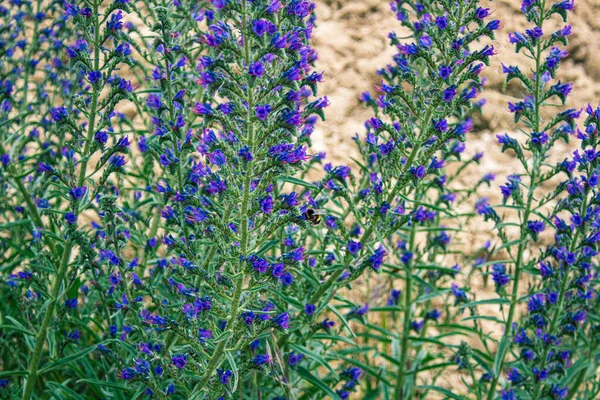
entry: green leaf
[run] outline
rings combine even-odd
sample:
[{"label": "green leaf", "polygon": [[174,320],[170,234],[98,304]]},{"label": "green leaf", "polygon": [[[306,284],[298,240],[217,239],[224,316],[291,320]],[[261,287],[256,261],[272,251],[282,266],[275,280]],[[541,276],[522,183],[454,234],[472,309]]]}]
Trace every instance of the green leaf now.
[{"label": "green leaf", "polygon": [[298,353],[302,353],[309,356],[319,363],[320,364],[328,369],[333,373],[335,373],[334,369],[330,366],[330,363],[329,363],[320,355],[303,346],[293,344],[289,344],[291,348]]},{"label": "green leaf", "polygon": [[0,377],[9,377],[26,376],[28,375],[28,371],[24,370],[14,370],[10,371],[0,371]]},{"label": "green leaf", "polygon": [[439,329],[447,329],[452,332],[459,331],[466,331],[473,334],[477,335],[478,334],[478,330],[472,327],[459,324],[454,324],[450,323],[448,324],[438,324],[437,327]]},{"label": "green leaf", "polygon": [[341,341],[353,346],[356,346],[356,343],[350,339],[345,337],[323,333],[318,333],[314,335],[313,334],[313,339],[320,340],[322,340]]},{"label": "green leaf", "polygon": [[280,243],[279,240],[269,240],[271,241],[266,241],[256,252],[257,255],[262,255],[266,253],[268,251],[274,248]]},{"label": "green leaf", "polygon": [[28,220],[20,220],[18,221],[10,222],[2,224],[0,224],[0,229],[4,230],[10,228],[14,226],[25,225],[30,223],[30,221]]},{"label": "green leaf", "polygon": [[51,364],[40,369],[39,373],[44,374],[55,369],[86,356],[94,350],[97,346],[91,346],[79,352],[65,357]]},{"label": "green leaf", "polygon": [[493,370],[495,374],[499,374],[501,373],[500,368],[503,363],[506,351],[509,344],[510,343],[508,337],[510,336],[505,334],[502,338],[501,342],[500,342],[494,362],[494,366]]},{"label": "green leaf", "polygon": [[564,386],[575,381],[575,377],[579,372],[584,370],[590,367],[591,363],[586,358],[581,358],[574,364],[568,369],[566,374],[560,382],[560,386]]},{"label": "green leaf", "polygon": [[51,381],[47,382],[44,383],[48,388],[52,389],[55,396],[60,396],[61,393],[64,393],[68,395],[67,397],[60,397],[63,398],[79,400],[84,400],[86,399],[75,392],[75,391],[67,387],[67,382],[60,383]]},{"label": "green leaf", "polygon": [[280,181],[286,182],[305,187],[309,189],[317,189],[317,187],[311,183],[305,181],[300,179],[288,176],[284,176],[279,178]]},{"label": "green leaf", "polygon": [[337,400],[341,398],[328,386],[324,383],[318,378],[313,375],[308,371],[302,367],[297,367],[295,370],[298,375],[303,379],[311,384],[333,399]]},{"label": "green leaf", "polygon": [[234,391],[238,387],[239,381],[239,374],[237,365],[234,360],[232,354],[229,352],[225,352],[225,355],[228,361],[232,371],[234,378],[232,386],[231,386]]},{"label": "green leaf", "polygon": [[126,391],[130,390],[129,389],[126,385],[112,382],[99,380],[95,379],[81,379],[76,382],[79,383],[88,383],[97,385],[105,387],[109,387],[114,389],[118,389]]},{"label": "green leaf", "polygon": [[6,319],[10,321],[14,324],[14,326],[10,326],[11,329],[16,329],[31,336],[35,336],[35,334],[29,330],[17,320],[14,318],[10,316],[6,316]]},{"label": "green leaf", "polygon": [[369,308],[369,312],[400,312],[404,311],[404,307],[399,305],[395,306],[385,306],[375,307]]},{"label": "green leaf", "polygon": [[380,397],[380,391],[378,387],[377,389],[369,391],[363,398],[363,400],[372,400],[379,399]]},{"label": "green leaf", "polygon": [[356,335],[351,328],[348,323],[344,316],[332,305],[331,304],[327,304],[327,308],[329,309],[336,314],[341,321],[351,334],[354,339]]},{"label": "green leaf", "polygon": [[435,391],[442,394],[448,398],[454,399],[457,400],[464,400],[464,397],[463,397],[452,392],[446,389],[442,388],[438,386],[431,385],[427,385],[423,388]]},{"label": "green leaf", "polygon": [[21,326],[11,325],[6,324],[4,325],[0,325],[0,331],[2,331],[6,334],[11,331],[19,332],[23,334],[31,336],[35,336],[36,335],[32,332],[26,329]]},{"label": "green leaf", "polygon": [[461,321],[465,322],[473,320],[482,320],[491,321],[499,324],[503,324],[505,322],[496,317],[481,315],[474,315],[476,316],[467,317],[461,320]]},{"label": "green leaf", "polygon": [[497,298],[495,299],[488,299],[471,302],[468,303],[463,305],[464,308],[468,308],[477,306],[482,305],[499,305],[510,304],[510,300],[502,298]]}]

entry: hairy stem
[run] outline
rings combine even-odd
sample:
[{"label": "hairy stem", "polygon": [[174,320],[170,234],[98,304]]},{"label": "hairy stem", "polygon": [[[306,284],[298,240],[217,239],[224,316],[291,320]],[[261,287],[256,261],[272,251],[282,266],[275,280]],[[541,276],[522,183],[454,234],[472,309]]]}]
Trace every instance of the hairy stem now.
[{"label": "hairy stem", "polygon": [[[230,314],[227,325],[228,334],[229,336],[219,342],[206,368],[205,374],[199,386],[199,390],[205,388],[222,359],[226,346],[229,342],[230,338],[234,335],[239,311],[240,301],[243,290],[246,274],[242,271],[238,271],[239,275],[235,281],[235,289],[232,301]],[[241,255],[247,256],[249,240],[248,229],[248,212],[250,200],[250,189],[253,176],[253,164],[248,162],[248,166],[244,180],[240,217],[240,226],[241,230],[240,237]],[[252,86],[248,81],[247,98],[248,104],[246,120],[248,132],[247,135],[248,145],[252,152],[254,144],[254,125],[252,121],[252,112],[255,107]],[[250,39],[251,35],[248,32],[247,0],[242,0],[241,8],[242,16],[242,32],[244,39],[244,56],[246,65],[250,65]]]},{"label": "hairy stem", "polygon": [[[404,294],[404,316],[400,360],[398,365],[396,386],[394,399],[398,400],[404,400],[404,384],[406,376],[406,363],[407,359],[409,342],[412,305],[412,270],[413,260],[410,260],[405,269],[405,278],[406,280]],[[410,239],[409,243],[410,249],[409,251],[413,252],[415,243],[416,231],[416,226],[414,220],[411,227]]]},{"label": "hairy stem", "polygon": [[[50,323],[53,317],[61,285],[68,268],[72,250],[74,245],[71,237],[65,243],[59,268],[53,281],[50,292],[50,301],[46,310],[43,321],[36,337],[36,341],[29,366],[29,372],[24,386],[22,400],[29,400],[32,396],[43,349]],[[88,162],[90,158],[90,150],[95,131],[95,127],[98,98],[100,94],[98,90],[94,88],[92,98],[88,129],[86,140],[77,181],[77,186],[81,187],[84,183],[86,172]],[[94,66],[95,70],[99,70],[100,64],[100,50],[98,44],[99,36],[98,3],[94,1],[93,5],[94,27]],[[79,203],[75,203],[75,214],[79,214]]]},{"label": "hairy stem", "polygon": [[[534,153],[533,165],[529,171],[530,179],[530,184],[528,190],[528,198],[521,222],[521,229],[520,240],[517,253],[510,303],[509,313],[504,325],[504,335],[503,340],[508,340],[512,341],[511,329],[519,297],[519,286],[521,274],[521,270],[524,262],[524,253],[528,240],[527,223],[532,210],[534,194],[538,184],[537,179],[537,175],[541,160]],[[536,62],[536,83],[534,96],[535,106],[535,115],[534,128],[537,133],[541,124],[540,109],[541,101],[540,96],[541,84],[540,69],[542,58],[542,51],[540,42],[538,42],[537,49],[535,56]],[[496,393],[496,388],[505,362],[507,345],[499,356],[500,360],[497,371],[493,371],[494,376],[487,396],[487,400],[493,400]],[[543,23],[545,6],[545,0],[544,0],[538,26],[542,27]]]}]

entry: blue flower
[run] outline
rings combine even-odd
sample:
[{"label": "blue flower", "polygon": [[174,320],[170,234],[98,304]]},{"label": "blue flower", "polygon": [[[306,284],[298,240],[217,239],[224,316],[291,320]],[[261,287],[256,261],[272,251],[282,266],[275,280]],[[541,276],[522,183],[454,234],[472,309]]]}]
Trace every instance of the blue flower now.
[{"label": "blue flower", "polygon": [[280,328],[285,329],[289,329],[289,314],[286,312],[275,317],[274,321]]},{"label": "blue flower", "polygon": [[50,112],[51,116],[54,121],[59,122],[64,120],[68,117],[69,113],[67,108],[63,106],[64,107],[59,107],[51,109]]},{"label": "blue flower", "polygon": [[187,363],[187,354],[180,354],[182,355],[177,355],[172,357],[172,362],[175,367],[179,369],[184,369]]},{"label": "blue flower", "polygon": [[270,356],[265,354],[266,355],[259,355],[261,354],[257,355],[252,359],[252,363],[256,366],[261,366],[265,364],[271,363],[271,361],[272,361]]},{"label": "blue flower", "polygon": [[350,240],[348,244],[348,250],[352,255],[356,255],[356,253],[362,249],[362,244],[359,242],[352,240]]},{"label": "blue flower", "polygon": [[263,64],[259,61],[257,61],[249,66],[248,68],[248,72],[250,76],[256,77],[260,77],[264,75],[265,71]]},{"label": "blue flower", "polygon": [[453,100],[457,93],[456,88],[455,86],[451,86],[444,90],[443,95],[442,97],[445,102],[450,102]]},{"label": "blue flower", "polygon": [[219,375],[219,381],[224,385],[228,385],[233,374],[232,371],[228,370],[219,370],[221,369],[217,370],[217,374]]},{"label": "blue flower", "polygon": [[68,224],[72,225],[76,224],[77,220],[77,216],[72,212],[69,212],[65,214],[64,218],[67,222]]},{"label": "blue flower", "polygon": [[536,40],[542,37],[543,36],[543,32],[542,28],[536,26],[532,29],[528,29],[526,30],[526,34],[533,39]]},{"label": "blue flower", "polygon": [[313,304],[306,304],[304,310],[305,314],[309,316],[312,316],[316,310],[316,306]]},{"label": "blue flower", "polygon": [[486,18],[489,14],[489,8],[483,8],[479,7],[478,9],[477,7],[475,14],[478,19],[482,20]]},{"label": "blue flower", "polygon": [[69,193],[73,199],[78,200],[80,200],[85,195],[87,191],[87,187],[83,186],[81,187],[75,187],[70,190]]},{"label": "blue flower", "polygon": [[91,83],[93,84],[101,80],[102,78],[102,73],[99,71],[90,71],[88,74],[88,78]]},{"label": "blue flower", "polygon": [[304,354],[300,353],[294,353],[293,351],[288,354],[288,364],[293,367],[294,366],[300,362],[304,357]]}]

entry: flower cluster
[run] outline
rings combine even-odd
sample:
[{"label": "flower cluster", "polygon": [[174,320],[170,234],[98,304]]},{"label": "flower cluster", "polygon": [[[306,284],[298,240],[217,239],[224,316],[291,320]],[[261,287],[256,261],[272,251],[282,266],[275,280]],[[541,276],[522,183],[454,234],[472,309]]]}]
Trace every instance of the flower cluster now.
[{"label": "flower cluster", "polygon": [[[600,342],[598,271],[600,232],[600,155],[598,137],[600,108],[568,109],[542,120],[543,107],[565,102],[573,86],[556,79],[572,29],[566,22],[573,0],[523,0],[521,9],[531,27],[508,36],[518,51],[536,62],[532,72],[503,64],[508,84],[520,84],[525,95],[507,106],[524,135],[497,135],[500,150],[514,155],[521,169],[511,172],[494,197],[488,194],[496,175],[472,179],[483,156],[466,146],[485,101],[479,98],[485,80],[480,76],[492,56],[500,23],[479,0],[391,1],[391,9],[408,35],[389,34],[394,62],[379,71],[375,92],[359,96],[373,114],[365,123],[366,133],[354,137],[358,155],[355,167],[336,165],[310,150],[312,134],[330,101],[317,91],[325,73],[314,70],[317,54],[309,45],[316,27],[315,4],[308,0],[64,0],[54,2],[11,0],[0,6],[0,197],[0,348],[0,398],[125,397],[223,399],[233,398],[312,399],[461,397],[466,393],[479,400],[596,397]],[[580,148],[554,166],[552,149],[559,140],[579,142]],[[469,236],[471,224],[485,220],[496,236],[480,245]],[[477,290],[481,282],[494,288],[484,299]],[[443,379],[449,372],[460,377],[460,388]],[[489,306],[500,307],[500,314],[489,314]],[[581,128],[575,122],[582,113],[586,117]],[[364,287],[364,296],[349,290]]]}]

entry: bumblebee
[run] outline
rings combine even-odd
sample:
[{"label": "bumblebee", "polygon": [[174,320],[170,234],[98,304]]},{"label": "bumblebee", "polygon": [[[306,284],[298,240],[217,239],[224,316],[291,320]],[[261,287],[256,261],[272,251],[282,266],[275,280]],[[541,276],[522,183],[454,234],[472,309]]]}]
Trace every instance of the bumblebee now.
[{"label": "bumblebee", "polygon": [[323,210],[314,209],[310,209],[310,208],[305,211],[303,215],[305,219],[311,223],[313,225],[318,225],[320,224],[322,220],[322,216],[326,214]]}]

